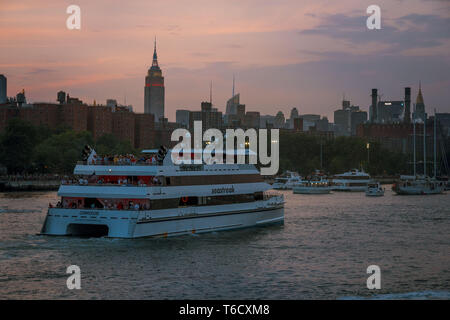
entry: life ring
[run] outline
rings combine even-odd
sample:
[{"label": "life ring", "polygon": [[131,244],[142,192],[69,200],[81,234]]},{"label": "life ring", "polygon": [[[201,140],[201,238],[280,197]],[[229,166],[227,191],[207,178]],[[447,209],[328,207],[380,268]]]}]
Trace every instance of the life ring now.
[{"label": "life ring", "polygon": [[187,195],[186,197],[182,197],[181,199],[183,203],[187,203],[188,199]]}]

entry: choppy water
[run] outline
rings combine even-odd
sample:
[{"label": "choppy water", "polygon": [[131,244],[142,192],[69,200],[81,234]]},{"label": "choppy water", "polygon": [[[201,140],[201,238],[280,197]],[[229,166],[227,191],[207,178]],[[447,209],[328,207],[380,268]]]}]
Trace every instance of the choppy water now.
[{"label": "choppy water", "polygon": [[[14,193],[0,194],[0,299],[27,299],[46,298],[69,299],[167,299],[342,299],[365,298],[398,299],[450,299],[450,194],[430,196],[394,196],[389,190],[384,198],[368,198],[362,193],[336,193],[328,195],[294,195],[288,191],[283,192],[286,200],[285,225],[163,239],[124,240],[120,239],[51,237],[37,236],[45,217],[45,212],[49,201],[56,202],[56,193]],[[366,288],[366,268],[373,263],[381,267],[381,288],[375,293]],[[81,290],[67,290],[65,269],[73,263],[81,267]]]}]

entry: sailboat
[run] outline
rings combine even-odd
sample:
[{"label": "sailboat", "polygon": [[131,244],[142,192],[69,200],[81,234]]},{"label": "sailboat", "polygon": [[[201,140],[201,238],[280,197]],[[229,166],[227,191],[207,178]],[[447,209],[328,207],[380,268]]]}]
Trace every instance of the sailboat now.
[{"label": "sailboat", "polygon": [[413,119],[413,150],[414,154],[413,158],[414,172],[414,176],[400,176],[400,179],[393,184],[392,190],[399,195],[424,195],[439,194],[443,192],[444,188],[443,182],[436,179],[436,114],[435,112],[434,121],[434,176],[432,177],[427,176],[426,171],[426,118],[423,124],[424,140],[423,139],[424,149],[423,151],[424,155],[424,175],[417,175],[416,170],[416,143],[415,136],[416,118]]}]

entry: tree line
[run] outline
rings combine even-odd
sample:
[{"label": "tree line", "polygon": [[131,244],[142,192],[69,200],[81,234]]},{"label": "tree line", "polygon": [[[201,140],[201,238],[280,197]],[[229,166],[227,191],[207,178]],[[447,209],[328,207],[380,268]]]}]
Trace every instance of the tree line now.
[{"label": "tree line", "polygon": [[[411,170],[409,163],[410,159],[409,155],[384,149],[378,142],[369,142],[359,137],[337,137],[333,139],[326,139],[323,137],[292,132],[280,132],[280,172],[287,170],[296,171],[303,175],[311,174],[315,169],[321,169],[330,174],[342,173],[354,168],[358,169],[362,169],[372,175],[387,175],[408,174]],[[322,150],[322,162],[321,159],[321,148]]]},{"label": "tree line", "polygon": [[95,141],[89,131],[76,132],[69,128],[65,127],[50,128],[47,126],[34,126],[29,122],[18,119],[12,119],[8,123],[3,133],[0,134],[0,164],[7,168],[9,174],[22,173],[52,173],[65,174],[72,173],[77,161],[82,160],[82,150],[86,144],[93,146],[98,154],[118,154],[137,153],[128,141],[121,141],[111,134],[105,134]]},{"label": "tree line", "polygon": [[[97,153],[101,155],[127,154],[131,153],[136,155],[140,152],[127,141],[121,141],[111,134],[106,134],[95,140],[89,131],[77,132],[65,127],[50,128],[46,126],[34,126],[30,123],[19,119],[12,119],[0,136],[0,164],[8,169],[8,173],[56,173],[61,174],[72,173],[75,165],[82,157],[82,150],[86,144],[93,146]],[[322,169],[328,173],[341,173],[353,168],[363,169],[373,175],[389,174],[389,175],[410,173],[409,156],[398,152],[394,152],[383,149],[379,143],[371,142],[368,155],[367,141],[357,137],[338,137],[334,139],[326,139],[316,136],[299,133],[281,131],[280,136],[280,173],[286,170],[296,171],[304,175],[310,174],[316,169]]]}]

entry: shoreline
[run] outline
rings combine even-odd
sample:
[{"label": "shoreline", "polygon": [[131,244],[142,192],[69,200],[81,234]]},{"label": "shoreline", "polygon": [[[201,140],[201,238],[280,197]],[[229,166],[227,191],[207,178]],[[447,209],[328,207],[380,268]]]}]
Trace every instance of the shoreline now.
[{"label": "shoreline", "polygon": [[27,191],[58,191],[61,182],[60,180],[28,180],[12,181],[4,180],[0,182],[0,192],[6,192]]},{"label": "shoreline", "polygon": [[[6,192],[29,191],[57,191],[61,185],[61,181],[59,180],[17,180],[13,181],[5,180],[0,180],[0,192]],[[392,177],[385,177],[376,179],[382,184],[391,184],[395,182],[396,178]],[[272,179],[265,179],[266,182],[270,183]]]}]

